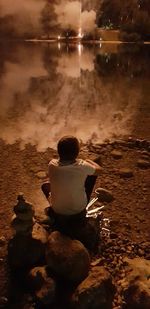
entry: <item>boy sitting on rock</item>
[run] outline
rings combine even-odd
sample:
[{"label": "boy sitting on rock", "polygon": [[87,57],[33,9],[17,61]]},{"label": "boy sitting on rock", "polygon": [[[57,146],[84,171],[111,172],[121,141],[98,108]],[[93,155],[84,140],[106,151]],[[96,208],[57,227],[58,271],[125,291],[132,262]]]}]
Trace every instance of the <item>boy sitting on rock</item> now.
[{"label": "boy sitting on rock", "polygon": [[62,232],[70,235],[70,233],[73,229],[74,226],[79,225],[84,223],[86,219],[86,206],[90,199],[91,194],[95,184],[97,176],[101,174],[102,169],[95,161],[79,159],[78,156],[80,148],[79,142],[77,138],[73,136],[65,136],[59,140],[57,148],[59,159],[52,159],[49,164],[48,170],[50,182],[42,184],[42,190],[48,200],[51,194],[52,207],[48,207],[48,215],[55,220],[55,228]]}]

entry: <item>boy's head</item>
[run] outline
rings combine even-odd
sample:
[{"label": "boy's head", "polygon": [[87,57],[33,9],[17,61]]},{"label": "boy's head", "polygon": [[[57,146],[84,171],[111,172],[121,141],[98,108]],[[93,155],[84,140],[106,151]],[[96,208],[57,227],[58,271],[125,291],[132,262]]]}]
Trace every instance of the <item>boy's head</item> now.
[{"label": "boy's head", "polygon": [[77,138],[73,136],[64,136],[64,137],[60,139],[57,146],[57,150],[61,161],[72,161],[76,159],[79,153],[80,147],[79,142]]}]

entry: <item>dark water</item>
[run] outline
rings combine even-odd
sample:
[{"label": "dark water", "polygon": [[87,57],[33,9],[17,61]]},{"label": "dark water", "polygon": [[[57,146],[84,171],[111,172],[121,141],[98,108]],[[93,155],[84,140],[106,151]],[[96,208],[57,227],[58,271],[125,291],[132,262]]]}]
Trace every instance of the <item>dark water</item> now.
[{"label": "dark water", "polygon": [[54,43],[11,43],[0,44],[0,137],[8,143],[13,143],[19,139],[23,148],[26,143],[36,144],[39,150],[43,150],[48,146],[53,146],[58,139],[63,135],[68,134],[73,134],[81,138],[84,142],[92,139],[97,142],[125,135],[133,135],[148,138],[148,133],[150,102],[150,87],[149,83],[150,71],[150,58],[149,56],[150,46],[118,45],[112,44],[83,45],[62,45]]}]

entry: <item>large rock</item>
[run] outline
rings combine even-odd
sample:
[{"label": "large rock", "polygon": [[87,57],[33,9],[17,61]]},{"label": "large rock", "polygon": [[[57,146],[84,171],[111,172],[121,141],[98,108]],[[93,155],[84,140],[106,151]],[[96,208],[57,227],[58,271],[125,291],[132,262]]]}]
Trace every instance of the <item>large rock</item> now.
[{"label": "large rock", "polygon": [[123,308],[130,309],[149,309],[150,307],[150,261],[140,258],[136,258],[132,260],[128,259],[125,259],[126,265],[126,277],[121,281],[121,285],[123,290],[123,294],[126,304]]},{"label": "large rock", "polygon": [[35,291],[35,296],[36,302],[40,303],[42,305],[49,305],[54,302],[54,301],[56,294],[56,284],[54,280],[50,277],[49,276],[47,272],[47,268],[44,266],[42,267],[36,267],[31,270],[29,274],[28,281],[30,287],[32,291]]},{"label": "large rock", "polygon": [[72,298],[72,307],[76,309],[107,309],[111,309],[112,307],[112,303],[114,295],[114,287],[112,283],[112,280],[111,276],[107,270],[103,267],[96,266],[90,271],[89,275],[77,288]]},{"label": "large rock", "polygon": [[32,233],[27,235],[23,234],[18,234],[13,237],[9,242],[8,247],[8,257],[11,267],[15,269],[18,268],[24,268],[37,265],[37,263],[44,259],[45,255],[45,249],[47,241],[47,233],[43,227],[36,223],[33,227]]},{"label": "large rock", "polygon": [[81,242],[77,240],[73,240],[68,237],[63,235],[57,231],[55,231],[49,236],[48,241],[46,253],[46,258],[48,266],[54,274],[60,278],[60,279],[72,281],[70,282],[75,283],[79,283],[83,280],[85,279],[88,274],[90,266],[90,258],[88,252]]}]

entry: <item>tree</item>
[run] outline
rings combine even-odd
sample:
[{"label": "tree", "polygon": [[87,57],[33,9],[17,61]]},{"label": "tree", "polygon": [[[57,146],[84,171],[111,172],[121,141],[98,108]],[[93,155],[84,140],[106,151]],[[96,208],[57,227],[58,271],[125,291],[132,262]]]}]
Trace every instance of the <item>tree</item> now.
[{"label": "tree", "polygon": [[[132,34],[137,35],[139,36],[139,40],[145,40],[149,41],[150,39],[150,19],[148,10],[144,9],[144,7],[146,8],[146,6],[141,7],[139,6],[138,5],[138,9],[135,10],[133,15],[132,19],[131,19],[121,27],[121,29],[130,35]],[[145,1],[145,6],[146,4],[146,2]]]},{"label": "tree", "polygon": [[103,0],[100,10],[99,14],[98,25],[99,26],[109,27],[111,24],[115,27],[119,27],[117,26],[121,23],[120,22],[121,6],[122,4],[120,0],[111,0],[113,1],[107,0]]},{"label": "tree", "polygon": [[6,15],[6,16],[0,18],[0,37],[3,38],[13,38],[17,37],[17,35],[14,27],[15,21],[15,16],[10,15]]},{"label": "tree", "polygon": [[142,40],[146,40],[149,41],[150,39],[150,19],[149,15],[147,11],[140,11],[138,12],[137,12],[134,18],[133,25],[134,32],[138,33],[139,34],[140,34]]},{"label": "tree", "polygon": [[41,21],[43,29],[44,34],[46,34],[48,38],[52,35],[58,32],[59,25],[58,24],[57,20],[57,16],[54,9],[54,2],[53,4],[48,1],[47,1],[45,6],[43,10],[42,9],[41,17]]},{"label": "tree", "polygon": [[146,11],[150,14],[150,1],[148,0],[139,0],[139,7],[141,10],[145,10]]},{"label": "tree", "polygon": [[123,0],[103,0],[99,15],[99,20],[98,22],[99,26],[108,26],[113,25],[114,28],[120,28],[122,25],[127,23],[132,20],[136,10],[140,9],[139,8],[138,0],[127,0],[123,2],[121,1]]},{"label": "tree", "polygon": [[77,32],[74,30],[70,28],[72,27],[65,29],[64,29],[62,33],[62,36],[66,38],[67,39],[69,39],[71,37],[76,37],[77,36]]}]

